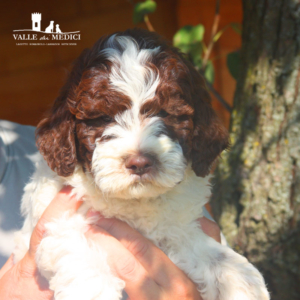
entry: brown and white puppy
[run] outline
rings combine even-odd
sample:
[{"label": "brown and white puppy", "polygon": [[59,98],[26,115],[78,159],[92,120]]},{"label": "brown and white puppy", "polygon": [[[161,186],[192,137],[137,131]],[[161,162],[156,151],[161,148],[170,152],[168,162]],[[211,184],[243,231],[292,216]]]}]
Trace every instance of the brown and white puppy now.
[{"label": "brown and white puppy", "polygon": [[48,231],[37,252],[37,263],[40,270],[49,281],[56,300],[91,299],[116,300],[121,298],[124,282],[113,275],[106,262],[106,252],[98,246],[88,243],[83,234],[89,221],[84,217],[89,207],[99,211],[106,217],[119,218],[138,230],[163,250],[177,266],[184,270],[197,285],[203,300],[245,300],[270,299],[262,277],[247,260],[230,249],[219,244],[204,234],[196,220],[203,215],[203,207],[210,195],[208,175],[212,164],[221,152],[228,147],[228,134],[212,109],[203,78],[180,53],[155,34],[143,30],[133,29],[102,38],[90,49],[85,50],[77,60],[67,81],[48,116],[40,122],[37,131],[37,143],[40,151],[48,165],[43,161],[39,164],[31,182],[26,186],[21,209],[26,218],[25,225],[17,237],[16,259],[21,259],[28,247],[30,235],[39,218],[56,193],[66,184],[73,186],[74,193],[86,202],[75,216],[66,216],[47,225]]}]

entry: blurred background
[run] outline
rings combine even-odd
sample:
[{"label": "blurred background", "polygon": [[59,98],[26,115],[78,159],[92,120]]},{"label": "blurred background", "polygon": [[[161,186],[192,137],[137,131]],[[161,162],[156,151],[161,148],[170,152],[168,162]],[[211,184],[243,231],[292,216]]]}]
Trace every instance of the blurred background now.
[{"label": "blurred background", "polygon": [[[1,1],[0,22],[0,99],[1,103],[0,118],[24,124],[37,125],[43,114],[51,105],[65,81],[72,62],[81,52],[84,48],[91,47],[95,41],[104,35],[134,27],[148,28],[144,22],[134,24],[133,19],[134,4],[138,1],[118,0],[78,0],[24,1],[16,0],[14,1]],[[155,31],[171,41],[176,32],[184,26],[202,24],[205,29],[203,40],[204,44],[209,45],[216,7],[216,2],[211,0],[156,0],[157,6],[153,13],[148,16]],[[240,0],[226,0],[221,3],[219,14],[220,16],[218,30],[226,29],[215,43],[210,54],[215,70],[213,84],[216,91],[230,104],[232,103],[236,82],[230,74],[226,64],[227,54],[240,48],[241,44],[241,36],[227,25],[242,22],[242,4]],[[13,30],[31,28],[31,15],[34,11],[42,13],[42,23],[44,28],[53,20],[59,24],[62,31],[66,32],[80,30],[81,40],[76,42],[77,46],[17,46],[13,36]],[[213,105],[224,122],[228,127],[230,114],[213,96]]]}]

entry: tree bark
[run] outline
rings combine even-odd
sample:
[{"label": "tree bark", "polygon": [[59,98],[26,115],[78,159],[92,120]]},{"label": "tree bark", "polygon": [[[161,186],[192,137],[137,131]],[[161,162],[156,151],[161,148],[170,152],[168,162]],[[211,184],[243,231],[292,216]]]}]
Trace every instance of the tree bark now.
[{"label": "tree bark", "polygon": [[238,80],[230,126],[231,142],[231,150],[223,154],[215,173],[212,203],[214,215],[218,221],[230,245],[237,251],[244,255],[261,270],[266,280],[273,300],[300,300],[300,91],[300,3],[295,0],[243,0],[244,12],[240,75]]}]

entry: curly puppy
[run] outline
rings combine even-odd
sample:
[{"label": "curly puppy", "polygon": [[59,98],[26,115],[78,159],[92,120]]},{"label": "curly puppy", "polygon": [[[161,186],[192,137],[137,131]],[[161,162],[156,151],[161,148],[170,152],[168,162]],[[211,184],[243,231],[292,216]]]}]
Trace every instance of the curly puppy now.
[{"label": "curly puppy", "polygon": [[229,248],[216,242],[202,231],[197,219],[203,215],[203,207],[210,195],[209,176],[210,167],[222,151],[228,147],[228,134],[212,109],[203,78],[178,50],[169,45],[157,35],[143,30],[134,29],[101,38],[91,49],[86,49],[77,60],[67,81],[48,116],[39,123],[37,130],[37,144],[44,159],[39,163],[31,181],[26,187],[22,203],[22,212],[26,218],[24,226],[17,236],[16,260],[20,260],[28,248],[30,235],[40,216],[63,185],[71,185],[75,194],[85,200],[77,214],[59,219],[47,224],[47,234],[38,248],[36,260],[40,271],[49,280],[50,288],[54,290],[56,300],[92,299],[107,300],[120,300],[125,283],[112,274],[106,260],[106,253],[101,247],[88,243],[84,235],[88,222],[85,213],[91,208],[101,212],[106,218],[115,217],[126,222],[141,233],[164,251],[176,265],[180,268],[197,284],[199,292],[204,300],[268,300],[269,296],[262,276],[246,259]]}]

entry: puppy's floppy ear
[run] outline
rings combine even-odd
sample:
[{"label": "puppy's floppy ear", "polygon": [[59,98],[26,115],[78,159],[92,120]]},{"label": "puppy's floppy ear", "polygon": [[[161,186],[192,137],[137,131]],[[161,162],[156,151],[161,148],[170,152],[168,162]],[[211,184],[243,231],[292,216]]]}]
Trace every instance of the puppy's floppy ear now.
[{"label": "puppy's floppy ear", "polygon": [[71,114],[70,109],[74,103],[76,88],[79,83],[85,66],[88,60],[89,50],[85,49],[76,61],[66,83],[61,90],[59,96],[55,101],[53,106],[46,117],[38,124],[36,132],[36,142],[39,150],[51,169],[61,176],[70,176],[74,171],[77,161],[75,139],[75,117]]},{"label": "puppy's floppy ear", "polygon": [[225,149],[229,147],[229,137],[228,132],[217,116],[212,107],[210,101],[210,97],[207,90],[205,82],[201,75],[193,68],[193,70],[190,68],[194,90],[192,95],[193,99],[195,112],[194,113],[194,128],[192,140],[192,149],[191,153],[192,167],[197,176],[204,177],[209,174],[212,164],[221,153]]}]

